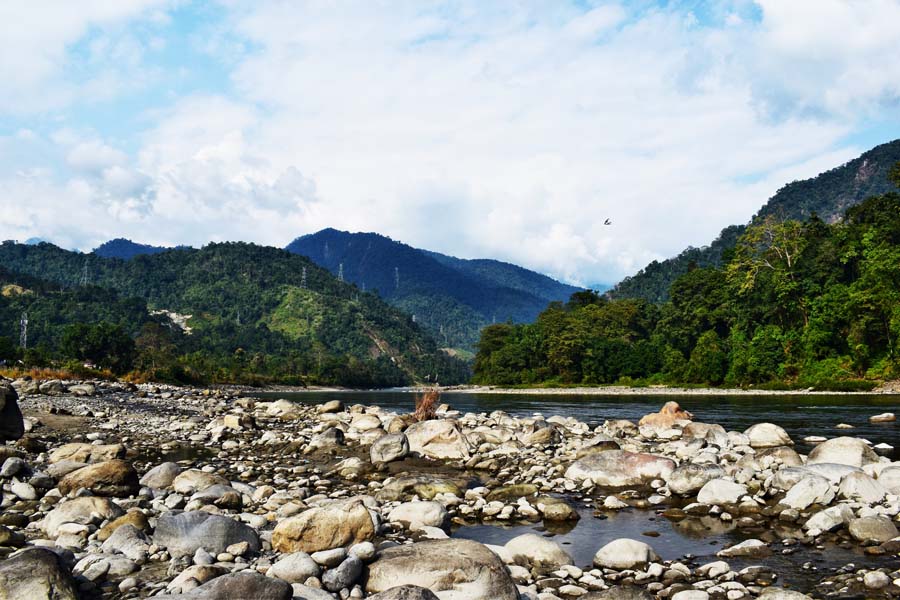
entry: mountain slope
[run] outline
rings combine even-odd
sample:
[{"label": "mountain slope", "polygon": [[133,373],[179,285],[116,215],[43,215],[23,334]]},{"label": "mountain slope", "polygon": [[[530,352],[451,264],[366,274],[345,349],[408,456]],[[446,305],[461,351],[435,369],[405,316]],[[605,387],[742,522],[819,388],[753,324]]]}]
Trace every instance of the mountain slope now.
[{"label": "mountain slope", "polygon": [[362,289],[376,291],[389,303],[415,315],[417,321],[437,334],[438,340],[447,346],[472,350],[482,327],[494,321],[526,322],[534,319],[551,301],[566,299],[579,288],[563,284],[543,275],[506,263],[490,260],[466,260],[418,249],[375,233],[351,233],[329,229],[295,239],[286,250],[303,255],[347,281],[354,283]]},{"label": "mountain slope", "polygon": [[[406,315],[372,294],[361,293],[303,257],[282,250],[242,243],[211,244],[201,249],[175,249],[151,255],[141,255],[127,261],[67,251],[46,243],[35,246],[0,243],[0,264],[10,271],[42,278],[71,289],[86,278],[92,289],[113,291],[122,297],[140,299],[150,309],[191,316],[187,322],[193,333],[179,340],[180,350],[193,361],[194,367],[215,371],[215,365],[227,364],[228,372],[253,370],[271,377],[292,376],[304,381],[361,386],[408,384],[423,381],[459,382],[466,377],[466,366],[440,352],[435,341]],[[204,367],[203,357],[211,357]]]},{"label": "mountain slope", "polygon": [[140,255],[156,254],[168,250],[169,248],[137,243],[124,238],[117,238],[106,242],[95,248],[92,252],[97,255],[106,258],[116,258],[127,260]]},{"label": "mountain slope", "polygon": [[[900,158],[900,139],[878,146],[845,164],[810,179],[790,183],[781,188],[754,216],[750,223],[771,215],[781,219],[807,220],[813,213],[828,223],[838,221],[848,208],[858,204],[868,197],[892,191],[893,186],[887,178],[888,171]],[[634,276],[627,277],[608,293],[612,298],[641,298],[657,303],[668,300],[671,283],[679,276],[687,272],[692,264],[700,267],[721,266],[723,252],[734,246],[737,239],[746,229],[746,225],[733,225],[724,229],[710,245],[700,248],[689,247],[677,256],[663,261],[653,261]]]}]

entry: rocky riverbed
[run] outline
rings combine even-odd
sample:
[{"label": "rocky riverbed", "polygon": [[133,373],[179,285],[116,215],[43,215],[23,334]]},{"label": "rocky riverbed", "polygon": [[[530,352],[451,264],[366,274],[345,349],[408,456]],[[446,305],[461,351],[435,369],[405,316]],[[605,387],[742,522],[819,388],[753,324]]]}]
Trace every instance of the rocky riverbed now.
[{"label": "rocky riverbed", "polygon": [[[884,598],[900,595],[898,514],[900,510],[900,464],[878,455],[868,441],[845,436],[822,441],[807,456],[797,453],[788,434],[776,424],[760,423],[742,432],[729,431],[670,406],[638,423],[613,419],[596,428],[572,418],[458,413],[444,405],[435,419],[416,423],[410,416],[334,401],[313,407],[283,400],[260,401],[231,391],[95,382],[18,382],[0,381],[0,436],[9,442],[0,448],[0,598],[182,598],[201,599],[238,598],[330,600],[341,598],[475,600],[719,599]],[[548,532],[580,519],[601,519],[620,511],[644,511],[701,533],[722,524],[741,533],[741,542],[719,549],[711,561],[672,556],[651,534],[614,540],[590,548],[590,564],[577,564],[568,550],[547,535],[523,532],[500,546],[452,536],[458,527],[543,522]],[[858,549],[860,561],[812,577],[806,590],[786,589],[783,559],[804,550]]]}]

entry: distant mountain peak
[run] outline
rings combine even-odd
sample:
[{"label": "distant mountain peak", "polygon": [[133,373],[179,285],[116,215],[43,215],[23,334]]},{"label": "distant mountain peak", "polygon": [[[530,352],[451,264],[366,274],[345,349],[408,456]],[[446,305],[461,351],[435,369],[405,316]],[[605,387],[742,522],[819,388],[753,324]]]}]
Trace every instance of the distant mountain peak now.
[{"label": "distant mountain peak", "polygon": [[115,238],[104,243],[93,250],[93,254],[106,258],[117,258],[125,260],[129,260],[137,256],[157,254],[171,249],[172,248],[138,243],[125,238]]}]

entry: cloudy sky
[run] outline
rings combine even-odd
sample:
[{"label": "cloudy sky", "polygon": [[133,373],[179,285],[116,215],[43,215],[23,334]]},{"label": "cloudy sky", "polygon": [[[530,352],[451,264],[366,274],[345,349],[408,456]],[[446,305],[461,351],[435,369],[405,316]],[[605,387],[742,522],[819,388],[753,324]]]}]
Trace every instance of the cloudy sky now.
[{"label": "cloudy sky", "polygon": [[0,4],[0,239],[43,238],[68,248],[89,249],[114,236],[147,243],[201,245],[208,241],[243,240],[283,246],[297,236],[326,227],[379,232],[414,245],[462,256],[503,258],[577,283],[612,282],[686,246],[707,244],[723,226],[747,220],[783,183],[818,174],[900,134],[900,0],[763,0],[594,2],[589,0],[347,1],[8,0]]}]

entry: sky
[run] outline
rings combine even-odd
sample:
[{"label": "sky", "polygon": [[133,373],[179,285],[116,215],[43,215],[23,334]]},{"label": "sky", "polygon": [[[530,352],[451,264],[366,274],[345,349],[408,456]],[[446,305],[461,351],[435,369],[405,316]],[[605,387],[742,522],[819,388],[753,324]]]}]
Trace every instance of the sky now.
[{"label": "sky", "polygon": [[510,261],[576,284],[613,283],[653,261],[711,241],[725,225],[746,222],[773,193],[792,180],[812,177],[900,134],[900,0],[542,1],[366,1],[8,0],[0,3],[0,239],[42,238],[67,248],[88,250],[115,236],[158,245],[202,245],[210,241],[241,240],[279,246],[324,227],[381,233],[412,245],[467,258],[485,257]]}]

